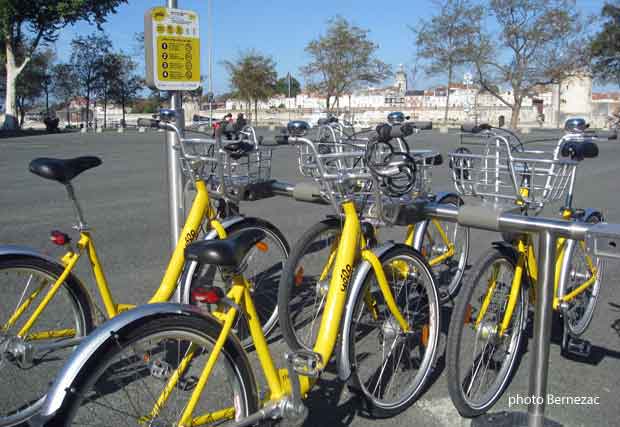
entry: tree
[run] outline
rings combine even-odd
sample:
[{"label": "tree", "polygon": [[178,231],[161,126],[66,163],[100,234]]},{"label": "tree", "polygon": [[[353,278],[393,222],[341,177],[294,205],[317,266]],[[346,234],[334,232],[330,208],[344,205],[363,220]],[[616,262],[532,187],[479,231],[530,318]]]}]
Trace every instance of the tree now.
[{"label": "tree", "polygon": [[421,19],[412,30],[416,37],[417,57],[424,62],[424,69],[427,74],[438,75],[445,75],[447,79],[447,85],[444,121],[448,120],[450,92],[450,85],[453,79],[455,68],[466,63],[467,59],[467,42],[480,28],[480,19],[483,13],[482,7],[474,4],[469,0],[436,0],[434,9],[439,12],[429,20]]},{"label": "tree", "polygon": [[107,127],[107,107],[110,96],[110,88],[116,78],[122,71],[123,63],[117,54],[113,53],[105,53],[99,60],[100,63],[96,66],[99,70],[96,80],[94,84],[94,89],[103,100],[104,110],[104,120],[103,127]]},{"label": "tree", "polygon": [[3,61],[6,68],[6,99],[5,103],[6,111],[5,121],[3,127],[7,129],[15,129],[17,124],[16,115],[16,83],[17,79],[32,57],[36,49],[41,43],[56,41],[59,30],[80,20],[85,20],[99,25],[104,22],[107,14],[115,12],[117,6],[127,0],[26,0],[0,0],[0,46],[4,47]]},{"label": "tree", "polygon": [[272,58],[253,50],[249,50],[240,54],[238,59],[234,62],[229,61],[225,61],[224,64],[229,74],[230,84],[235,96],[245,101],[249,104],[254,102],[255,118],[255,122],[257,119],[258,101],[266,100],[275,93],[275,89],[277,78],[277,74],[275,68],[275,63]]},{"label": "tree", "polygon": [[600,32],[594,36],[591,46],[592,68],[594,75],[603,81],[608,82],[613,82],[620,85],[620,6],[607,3],[602,10],[602,16],[606,19]]},{"label": "tree", "polygon": [[19,118],[19,128],[23,126],[25,115],[27,111],[33,108],[36,102],[45,92],[46,84],[54,55],[53,51],[47,50],[40,53],[34,53],[31,59],[18,78],[16,82],[16,105]]},{"label": "tree", "polygon": [[[491,0],[486,8],[490,11],[490,19],[485,20],[489,28],[473,35],[468,42],[468,59],[474,65],[476,72],[476,80],[484,89],[512,110],[510,126],[516,128],[519,121],[519,116],[524,99],[537,87],[559,82],[583,69],[585,56],[584,47],[589,45],[584,41],[583,28],[583,19],[579,13],[574,0]],[[499,88],[506,82],[511,88],[508,93],[502,93]]]},{"label": "tree", "polygon": [[63,64],[65,63],[55,65],[52,70],[53,79],[52,80],[52,92],[58,100],[60,100],[65,106],[67,116],[66,117],[67,124],[70,125],[71,121],[69,108],[71,99],[76,95],[76,89],[75,84],[76,78],[72,64]]},{"label": "tree", "polygon": [[135,73],[137,65],[130,56],[121,52],[114,55],[116,61],[119,65],[119,71],[115,78],[111,81],[110,88],[110,98],[121,105],[122,111],[122,126],[125,127],[126,106],[134,101],[137,95],[144,87],[145,81]]},{"label": "tree", "polygon": [[391,74],[390,67],[375,57],[378,46],[368,39],[369,31],[353,25],[340,16],[328,21],[327,32],[315,40],[310,41],[305,50],[312,60],[301,68],[301,72],[309,81],[307,88],[322,93],[326,99],[326,110],[331,111],[330,99],[335,96],[335,103],[339,106],[339,98],[345,93],[354,89],[362,83],[379,83]]},{"label": "tree", "polygon": [[296,97],[301,91],[301,86],[300,82],[289,74],[285,77],[278,79],[276,83],[275,89],[275,93],[289,97],[289,75],[290,77],[290,97]]},{"label": "tree", "polygon": [[95,33],[85,37],[79,35],[71,41],[72,50],[70,62],[73,66],[74,72],[77,79],[76,83],[80,88],[86,102],[86,127],[90,121],[90,107],[91,97],[99,86],[103,69],[103,60],[108,55],[112,45],[108,36],[103,33],[99,34]]}]

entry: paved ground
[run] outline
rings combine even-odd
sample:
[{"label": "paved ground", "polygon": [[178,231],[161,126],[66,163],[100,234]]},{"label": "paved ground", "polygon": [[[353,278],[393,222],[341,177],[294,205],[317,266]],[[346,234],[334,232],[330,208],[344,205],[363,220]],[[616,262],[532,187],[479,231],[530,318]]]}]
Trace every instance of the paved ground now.
[{"label": "paved ground", "polygon": [[[76,190],[87,219],[94,229],[97,246],[109,280],[119,301],[145,301],[160,280],[168,253],[168,227],[163,135],[159,133],[139,134],[135,133],[95,135],[74,134],[0,139],[0,243],[24,244],[44,249],[53,255],[59,251],[48,242],[49,231],[56,228],[70,231],[73,212],[61,185],[38,178],[27,171],[28,160],[40,156],[65,157],[90,154],[101,156],[105,164],[85,173],[76,180]],[[620,270],[617,264],[610,263],[593,323],[587,335],[594,347],[591,363],[579,363],[562,358],[556,339],[552,345],[548,392],[563,396],[598,396],[601,404],[589,406],[549,406],[546,414],[569,426],[590,425],[617,425],[620,413],[617,402],[620,391],[620,302],[615,280]],[[469,420],[460,419],[451,404],[446,387],[442,355],[436,363],[436,380],[419,401],[401,416],[386,420],[370,420],[360,415],[360,406],[339,384],[328,376],[309,401],[311,414],[305,426],[349,426],[469,425]],[[576,205],[602,207],[611,221],[620,221],[617,176],[620,148],[614,141],[600,143],[600,158],[584,163],[579,172]],[[265,217],[281,228],[291,243],[311,224],[330,211],[328,207],[304,204],[280,197],[242,205],[242,211],[249,215]],[[297,181],[295,153],[289,146],[276,147],[274,155],[273,176],[289,182]],[[508,409],[509,397],[527,396],[529,358],[527,353],[507,392],[496,406],[497,410]],[[431,148],[445,153],[456,145],[458,136],[434,133],[412,137],[410,141],[417,148]],[[473,247],[471,257],[472,261],[497,237],[491,233],[475,232],[472,236]],[[437,190],[451,188],[446,167],[433,173]],[[78,273],[88,285],[93,285],[88,271],[83,264]],[[444,311],[444,331],[447,327],[450,310],[449,306]],[[281,354],[285,349],[281,341],[272,344]],[[549,137],[549,133],[535,134],[530,137]],[[525,404],[515,408],[526,411]]]}]

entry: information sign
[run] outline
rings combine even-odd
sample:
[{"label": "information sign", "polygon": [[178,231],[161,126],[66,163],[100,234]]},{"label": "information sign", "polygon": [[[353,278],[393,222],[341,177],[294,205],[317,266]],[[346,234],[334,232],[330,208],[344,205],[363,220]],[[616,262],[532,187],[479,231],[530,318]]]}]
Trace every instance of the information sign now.
[{"label": "information sign", "polygon": [[200,87],[200,47],[198,14],[192,11],[161,7],[155,7],[145,12],[145,22],[144,35],[146,62],[146,78],[148,86],[161,90],[192,90]]}]

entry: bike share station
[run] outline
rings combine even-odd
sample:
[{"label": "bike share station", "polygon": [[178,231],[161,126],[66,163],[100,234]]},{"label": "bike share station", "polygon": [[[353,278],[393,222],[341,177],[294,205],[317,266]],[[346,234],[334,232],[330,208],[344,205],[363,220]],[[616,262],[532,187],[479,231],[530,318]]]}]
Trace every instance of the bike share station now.
[{"label": "bike share station", "polygon": [[[419,220],[431,218],[456,222],[465,227],[504,233],[527,233],[538,234],[538,274],[537,293],[534,318],[534,335],[531,350],[533,357],[530,368],[529,395],[535,397],[526,412],[505,412],[484,415],[472,421],[472,425],[483,426],[527,426],[532,427],[555,426],[560,424],[545,417],[547,382],[553,304],[556,250],[558,238],[585,240],[588,254],[598,257],[620,259],[620,224],[599,223],[595,224],[522,215],[505,204],[486,202],[455,207],[422,201],[413,208]],[[180,91],[197,89],[200,85],[200,47],[198,17],[197,13],[178,9],[176,0],[167,0],[167,6],[150,9],[145,15],[145,39],[147,82],[154,88],[169,91],[172,114],[168,113],[182,134],[184,127],[184,119]],[[170,241],[172,249],[176,246],[184,219],[183,195],[184,179],[179,163],[179,144],[175,131],[166,131],[166,155],[168,172],[170,231]],[[320,190],[314,186],[306,184],[296,186],[284,182],[270,181],[273,194],[291,197],[301,201],[325,203],[320,196]],[[217,137],[218,151],[222,152],[221,139]]]}]

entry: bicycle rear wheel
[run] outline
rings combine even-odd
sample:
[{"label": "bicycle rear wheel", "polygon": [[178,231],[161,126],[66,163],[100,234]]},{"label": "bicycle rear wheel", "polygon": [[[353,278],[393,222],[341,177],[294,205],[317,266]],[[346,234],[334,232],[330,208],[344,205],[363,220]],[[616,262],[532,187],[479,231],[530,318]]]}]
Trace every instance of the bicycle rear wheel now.
[{"label": "bicycle rear wheel", "polygon": [[450,323],[446,353],[447,363],[448,387],[451,398],[459,413],[465,417],[474,417],[485,413],[501,396],[517,367],[517,361],[521,354],[524,327],[527,320],[527,287],[520,286],[515,307],[507,329],[502,336],[498,333],[507,304],[516,265],[516,256],[504,250],[494,248],[487,252],[472,270],[470,276],[466,276],[455,306]]},{"label": "bicycle rear wheel", "polygon": [[[150,319],[129,330],[121,331],[110,340],[86,362],[70,388],[63,404],[55,416],[55,420],[62,420],[62,425],[141,426],[147,425],[176,426],[218,337],[220,331],[215,323],[198,317],[180,316],[172,316],[162,318]],[[258,410],[258,400],[256,386],[247,358],[239,352],[229,339],[222,350],[209,377],[206,388],[201,395],[193,415],[195,424],[210,426],[219,425],[226,420],[239,420]],[[179,381],[174,384],[166,401],[158,406],[157,402],[170,379],[183,362],[188,367],[180,374]]]},{"label": "bicycle rear wheel", "polygon": [[[0,426],[9,426],[18,424],[33,416],[40,408],[49,385],[74,349],[76,344],[70,345],[63,344],[68,340],[85,336],[93,329],[93,321],[87,295],[75,277],[70,275],[60,287],[57,293],[35,321],[31,329],[25,337],[17,337],[18,332],[39,305],[51,286],[62,275],[63,267],[41,258],[24,255],[13,255],[0,258],[0,291],[3,295],[0,299],[0,375],[2,382],[0,389]],[[25,308],[19,316],[14,316],[20,307]],[[8,323],[12,316],[16,321],[11,327]]]},{"label": "bicycle rear wheel", "polygon": [[439,303],[433,277],[423,257],[416,251],[400,243],[380,257],[380,261],[398,308],[410,327],[410,332],[403,332],[388,308],[378,285],[375,274],[369,273],[358,295],[349,334],[349,356],[354,369],[351,378],[351,388],[362,395],[372,415],[378,417],[393,416],[403,411],[420,395],[431,374],[437,350],[440,326],[439,315]]}]

